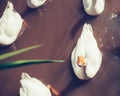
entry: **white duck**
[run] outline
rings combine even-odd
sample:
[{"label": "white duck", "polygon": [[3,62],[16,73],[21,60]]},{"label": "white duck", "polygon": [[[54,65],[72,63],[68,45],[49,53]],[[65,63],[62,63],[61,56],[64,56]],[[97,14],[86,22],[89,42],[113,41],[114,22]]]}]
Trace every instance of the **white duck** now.
[{"label": "white duck", "polygon": [[20,82],[21,84],[20,92],[20,96],[52,96],[51,90],[56,96],[60,96],[58,92],[50,85],[47,86],[42,83],[42,82],[35,78],[31,78],[27,73],[22,73]]},{"label": "white duck", "polygon": [[71,61],[74,72],[79,79],[86,80],[94,77],[98,71],[101,65],[102,57],[102,55],[99,49],[96,41],[93,35],[93,33],[92,26],[89,24],[84,24],[82,32],[80,38],[79,38],[75,47],[73,50],[71,57]]},{"label": "white duck", "polygon": [[48,1],[46,0],[27,0],[27,3],[28,7],[33,8],[37,8],[41,6],[46,2]]},{"label": "white duck", "polygon": [[100,14],[104,11],[105,1],[106,0],[83,0],[83,5],[85,10],[87,14],[95,16],[95,15],[99,15]]},{"label": "white duck", "polygon": [[13,43],[17,38],[19,33],[20,33],[23,23],[24,20],[23,20],[19,14],[20,13],[17,13],[14,9],[12,2],[8,1],[8,3],[2,16],[0,19],[0,44],[3,45],[9,45]]}]

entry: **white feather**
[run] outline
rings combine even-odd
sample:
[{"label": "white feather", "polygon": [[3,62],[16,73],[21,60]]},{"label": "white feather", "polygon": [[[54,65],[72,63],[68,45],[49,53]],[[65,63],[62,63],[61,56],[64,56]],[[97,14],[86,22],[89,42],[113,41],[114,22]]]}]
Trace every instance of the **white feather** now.
[{"label": "white feather", "polygon": [[[102,56],[97,44],[97,43],[93,35],[93,33],[92,26],[89,24],[84,24],[81,36],[80,37],[78,40],[78,41],[74,49],[73,50],[71,57],[72,65],[74,71],[78,78],[83,79],[83,80],[86,79],[93,78],[95,76],[99,69],[101,64],[102,58]],[[78,66],[77,62],[78,56],[82,56],[85,57],[86,65],[86,67],[82,67]]]},{"label": "white feather", "polygon": [[42,83],[42,82],[35,78],[31,78],[27,73],[22,73],[21,80],[20,81],[21,85],[20,92],[20,96],[51,96],[51,93],[49,88]]},{"label": "white feather", "polygon": [[93,15],[98,15],[102,13],[104,11],[105,1],[106,0],[83,0],[83,5],[85,10],[87,14],[91,15],[95,16]]},{"label": "white feather", "polygon": [[0,44],[5,45],[9,45],[15,41],[16,40],[19,33],[22,27],[23,21],[23,20],[19,14],[20,13],[17,13],[14,9],[12,2],[8,1],[8,3],[4,12],[1,18],[0,19]]},{"label": "white feather", "polygon": [[32,8],[36,8],[41,6],[48,0],[27,0],[27,3],[28,7]]}]

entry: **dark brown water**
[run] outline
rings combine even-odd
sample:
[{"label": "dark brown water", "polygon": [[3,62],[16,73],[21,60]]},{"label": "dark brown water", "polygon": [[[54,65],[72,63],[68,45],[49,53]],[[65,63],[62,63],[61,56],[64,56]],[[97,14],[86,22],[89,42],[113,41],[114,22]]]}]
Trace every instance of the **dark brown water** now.
[{"label": "dark brown water", "polygon": [[[61,96],[120,96],[120,4],[120,0],[106,0],[106,4],[104,12],[100,15],[96,17],[92,17],[85,14],[82,3],[82,0],[53,0],[40,8],[34,10],[27,8],[26,4],[26,0],[11,0],[14,4],[16,10],[20,13],[27,23],[28,23],[29,27],[20,38],[18,38],[16,42],[10,46],[0,48],[0,54],[16,50],[22,48],[38,44],[44,44],[44,46],[38,49],[28,52],[24,54],[13,57],[4,61],[8,61],[24,59],[63,59],[66,61],[63,63],[55,63],[39,65],[33,65],[16,68],[9,69],[5,70],[0,70],[0,96],[19,96],[19,91],[20,85],[19,81],[22,72],[26,72],[33,77],[35,77],[42,81],[46,84],[52,84],[61,94]],[[94,35],[102,52],[103,56],[102,66],[101,66],[100,70],[96,76],[92,80],[88,81],[82,81],[77,78],[74,74],[71,67],[70,56],[73,49],[79,36],[80,36],[83,24],[87,22],[93,25]],[[2,13],[7,3],[7,0],[0,0],[0,16],[2,16]]]}]

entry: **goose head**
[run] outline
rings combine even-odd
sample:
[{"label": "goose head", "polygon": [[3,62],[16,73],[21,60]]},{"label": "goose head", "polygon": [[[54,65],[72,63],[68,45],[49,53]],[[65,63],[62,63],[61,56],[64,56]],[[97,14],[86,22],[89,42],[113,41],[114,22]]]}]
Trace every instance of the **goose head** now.
[{"label": "goose head", "polygon": [[28,7],[33,8],[37,8],[43,5],[47,0],[27,0],[27,3]]},{"label": "goose head", "polygon": [[103,12],[105,4],[105,0],[83,0],[83,5],[85,10],[88,15],[92,15],[95,16],[101,14]]},{"label": "goose head", "polygon": [[102,55],[98,47],[95,37],[94,38],[93,33],[92,26],[89,24],[84,24],[83,29],[81,35],[78,40],[76,45],[72,52],[71,57],[71,61],[73,69],[74,72],[79,79],[85,80],[90,79],[94,77],[98,71],[100,67],[102,59]]},{"label": "goose head", "polygon": [[23,21],[24,21],[21,17],[19,13],[15,11],[14,7],[12,3],[13,2],[8,1],[8,3],[5,9],[1,18],[0,19],[0,45],[10,45],[11,44],[17,39],[18,35],[19,34],[21,30],[23,25]]}]

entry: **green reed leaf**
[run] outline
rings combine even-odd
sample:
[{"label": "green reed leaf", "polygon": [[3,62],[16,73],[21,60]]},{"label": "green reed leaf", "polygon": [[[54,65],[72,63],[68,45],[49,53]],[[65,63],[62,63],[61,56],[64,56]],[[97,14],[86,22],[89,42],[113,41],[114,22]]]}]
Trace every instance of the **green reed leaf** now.
[{"label": "green reed leaf", "polygon": [[16,67],[25,66],[26,65],[37,64],[50,63],[61,63],[65,61],[61,60],[38,60],[32,59],[34,60],[21,60],[10,62],[0,63],[0,70],[5,69]]},{"label": "green reed leaf", "polygon": [[2,60],[16,55],[21,54],[28,51],[41,47],[43,44],[39,45],[37,45],[25,48],[17,50],[13,52],[6,53],[2,55],[0,55],[0,60]]}]

